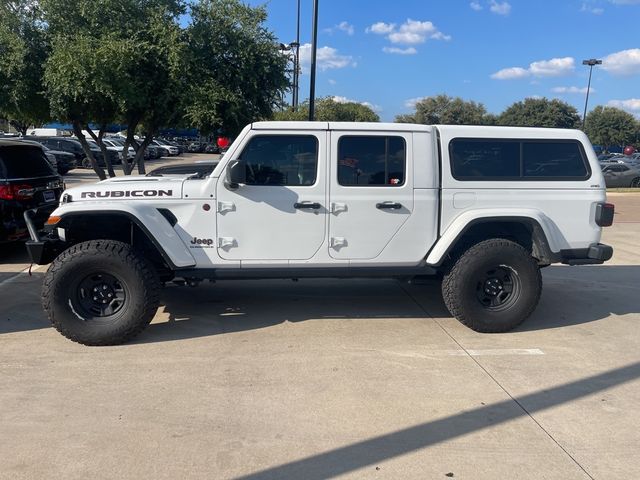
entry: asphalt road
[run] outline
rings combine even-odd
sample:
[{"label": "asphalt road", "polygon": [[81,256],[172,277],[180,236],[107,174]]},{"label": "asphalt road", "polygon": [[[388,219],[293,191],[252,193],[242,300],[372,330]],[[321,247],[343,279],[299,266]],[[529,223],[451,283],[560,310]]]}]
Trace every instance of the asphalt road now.
[{"label": "asphalt road", "polygon": [[206,283],[196,289],[174,286],[164,289],[161,307],[152,324],[136,341],[119,347],[88,348],[69,342],[48,326],[39,302],[42,269],[16,276],[0,285],[0,479],[202,478],[285,479],[357,478],[404,479],[640,479],[640,417],[636,411],[640,390],[640,255],[638,251],[639,223],[631,206],[638,197],[626,195],[613,199],[619,206],[619,223],[605,231],[604,241],[615,246],[615,258],[605,265],[578,267],[553,266],[544,270],[544,292],[537,312],[515,332],[495,335],[476,334],[448,316],[436,282],[416,286],[389,280],[246,281]]}]

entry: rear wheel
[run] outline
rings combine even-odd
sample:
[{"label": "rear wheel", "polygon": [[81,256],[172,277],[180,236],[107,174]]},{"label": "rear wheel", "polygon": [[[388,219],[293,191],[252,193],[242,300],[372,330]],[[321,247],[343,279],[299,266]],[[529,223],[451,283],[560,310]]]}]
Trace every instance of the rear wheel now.
[{"label": "rear wheel", "polygon": [[640,177],[638,177],[633,179],[630,185],[631,188],[640,188]]},{"label": "rear wheel", "polygon": [[86,157],[82,159],[82,167],[88,169],[92,168],[92,166],[91,162],[89,158]]},{"label": "rear wheel", "polygon": [[53,326],[64,336],[76,342],[86,345],[112,345],[125,342],[140,333],[151,321],[158,307],[160,282],[154,268],[128,244],[110,240],[96,240],[77,244],[65,251],[52,263],[45,277],[43,289],[43,304]]},{"label": "rear wheel", "polygon": [[490,333],[504,332],[513,329],[524,321],[534,310],[541,296],[542,282],[539,266],[536,261],[520,244],[504,239],[489,239],[473,246],[463,253],[444,276],[442,286],[443,298],[448,309],[459,321],[476,331]]}]

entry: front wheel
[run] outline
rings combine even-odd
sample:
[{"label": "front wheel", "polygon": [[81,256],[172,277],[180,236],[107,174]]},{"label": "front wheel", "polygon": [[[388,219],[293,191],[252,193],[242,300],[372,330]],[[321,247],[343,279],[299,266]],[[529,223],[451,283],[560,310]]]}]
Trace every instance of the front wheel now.
[{"label": "front wheel", "polygon": [[74,245],[60,255],[49,268],[44,279],[43,292],[43,305],[53,326],[63,335],[73,341],[86,345],[113,345],[125,342],[137,335],[150,323],[158,307],[160,283],[157,274],[144,258],[137,254],[129,244],[110,240],[94,240]]},{"label": "front wheel", "polygon": [[536,261],[524,247],[512,241],[503,239],[489,239],[476,244],[463,253],[444,276],[442,286],[443,297],[446,305],[452,315],[465,325],[478,332],[495,333],[508,331],[519,325],[534,311],[541,295],[542,281],[539,267]]}]

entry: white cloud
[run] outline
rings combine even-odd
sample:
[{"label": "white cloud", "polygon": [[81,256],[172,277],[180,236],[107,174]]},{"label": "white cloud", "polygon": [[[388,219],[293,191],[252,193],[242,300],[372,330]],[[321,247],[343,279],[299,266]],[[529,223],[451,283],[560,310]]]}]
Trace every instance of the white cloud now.
[{"label": "white cloud", "polygon": [[332,79],[329,79],[328,82],[330,85],[335,85],[337,84],[336,80]]},{"label": "white cloud", "polygon": [[383,52],[391,54],[406,55],[412,55],[417,54],[417,49],[413,47],[402,48],[394,47],[383,47]]},{"label": "white cloud", "polygon": [[343,21],[338,24],[333,26],[334,27],[324,29],[324,32],[331,34],[332,34],[337,31],[341,31],[346,33],[346,34],[350,36],[354,35],[355,31],[354,27],[346,21]]},{"label": "white cloud", "polygon": [[564,57],[562,58],[555,58],[547,60],[532,62],[527,69],[520,67],[505,68],[491,75],[491,78],[501,80],[508,80],[525,78],[530,76],[539,77],[557,77],[569,75],[575,70],[575,59],[572,57]]},{"label": "white cloud", "polygon": [[483,8],[481,4],[477,1],[472,1],[470,4],[470,8],[475,11],[479,11],[483,10]]},{"label": "white cloud", "polygon": [[512,7],[507,1],[502,2],[498,2],[495,0],[490,0],[490,12],[500,15],[509,15]]},{"label": "white cloud", "polygon": [[382,111],[382,107],[365,101],[363,102],[347,98],[348,97],[340,96],[334,96],[332,97],[331,97],[335,102],[340,103],[355,103],[363,105],[368,107],[372,109],[373,111],[378,112]]},{"label": "white cloud", "polygon": [[[568,87],[556,87],[552,88],[552,92],[560,94],[581,94],[583,95],[587,93],[587,87],[582,87],[582,88],[574,86]],[[592,87],[590,90],[590,94],[593,94],[597,91]]]},{"label": "white cloud", "polygon": [[384,22],[377,22],[372,25],[366,29],[366,33],[373,33],[383,35],[391,33],[395,30],[396,25],[392,23],[388,24]]},{"label": "white cloud", "polygon": [[610,2],[611,3],[621,5],[640,5],[640,0],[609,0]]},{"label": "white cloud", "polygon": [[543,61],[539,61],[531,63],[529,69],[532,75],[539,77],[552,77],[563,76],[572,73],[575,69],[575,59],[572,57],[564,57],[562,58],[554,58],[550,60]]},{"label": "white cloud", "polygon": [[596,7],[588,3],[584,2],[583,1],[580,11],[590,13],[596,15],[601,15],[604,13],[604,9],[600,7]]},{"label": "white cloud", "polygon": [[407,19],[407,21],[401,25],[397,31],[392,31],[387,37],[391,43],[397,44],[412,45],[423,43],[428,39],[444,40],[447,41],[451,39],[451,36],[444,34],[438,30],[432,22],[428,21],[418,21],[410,19]]},{"label": "white cloud", "polygon": [[529,76],[530,74],[529,70],[519,67],[512,67],[503,69],[491,75],[491,78],[499,80],[508,80],[524,78]]},{"label": "white cloud", "polygon": [[408,99],[404,102],[404,106],[411,109],[415,108],[416,104],[421,101],[429,97],[417,97]]},{"label": "white cloud", "polygon": [[628,76],[638,74],[640,74],[640,48],[635,48],[614,53],[609,55],[603,59],[602,68],[610,73],[614,75]]},{"label": "white cloud", "polygon": [[631,113],[636,115],[640,115],[640,98],[630,98],[632,99],[620,100],[612,100],[608,102],[609,106],[620,108]]},{"label": "white cloud", "polygon": [[[339,69],[349,67],[356,67],[357,65],[352,56],[339,54],[337,49],[325,46],[317,49],[317,68],[322,71],[333,69]],[[311,44],[307,43],[300,46],[300,56],[302,69],[303,73],[307,73],[311,62]]]}]

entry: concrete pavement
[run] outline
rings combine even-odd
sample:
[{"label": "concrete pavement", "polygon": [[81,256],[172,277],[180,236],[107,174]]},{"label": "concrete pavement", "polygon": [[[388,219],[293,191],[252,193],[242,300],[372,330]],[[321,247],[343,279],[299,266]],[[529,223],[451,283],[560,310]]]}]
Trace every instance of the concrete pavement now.
[{"label": "concrete pavement", "polygon": [[163,292],[163,305],[149,328],[133,343],[117,347],[89,348],[69,342],[49,327],[39,304],[41,269],[30,277],[23,273],[0,285],[0,479],[174,478],[268,478],[537,479],[639,479],[640,417],[636,411],[640,392],[640,257],[638,251],[639,223],[621,223],[606,230],[604,241],[615,245],[615,259],[606,265],[589,267],[552,266],[544,270],[544,291],[538,311],[516,331],[497,335],[479,335],[450,318],[440,298],[437,282],[414,286],[389,280],[249,281],[206,283],[196,289],[173,286]]}]

